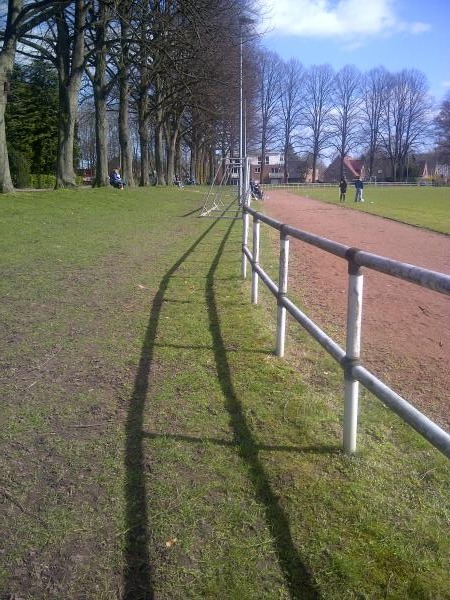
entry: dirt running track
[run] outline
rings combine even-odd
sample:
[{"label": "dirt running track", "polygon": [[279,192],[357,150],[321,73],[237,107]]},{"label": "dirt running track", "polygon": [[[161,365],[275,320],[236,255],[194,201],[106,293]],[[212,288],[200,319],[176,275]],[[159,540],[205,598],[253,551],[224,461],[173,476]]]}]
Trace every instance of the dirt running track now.
[{"label": "dirt running track", "polygon": [[[367,367],[446,430],[450,432],[450,297],[364,268],[364,294],[362,336],[362,360]],[[438,234],[347,208],[299,197],[281,190],[272,192],[264,204],[266,214],[284,223],[353,247],[443,273],[450,274],[450,236]],[[326,332],[337,336],[339,343],[344,347],[347,282],[347,262],[297,240],[291,239],[289,288],[296,291],[310,308],[309,314]]]}]

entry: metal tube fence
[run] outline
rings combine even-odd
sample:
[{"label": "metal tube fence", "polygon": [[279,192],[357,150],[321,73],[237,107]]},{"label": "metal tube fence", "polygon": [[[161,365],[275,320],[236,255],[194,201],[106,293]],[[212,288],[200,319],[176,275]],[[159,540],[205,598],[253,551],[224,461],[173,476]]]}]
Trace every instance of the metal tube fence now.
[{"label": "metal tube fence", "polygon": [[[338,185],[338,181],[334,182],[308,183],[302,183],[298,182],[294,183],[267,183],[262,186],[265,191],[269,191],[272,189],[309,189],[332,188],[336,188]],[[436,183],[432,181],[400,182],[372,181],[370,180],[364,180],[364,186],[373,187],[432,187],[440,187],[441,183]]]},{"label": "metal tube fence", "polygon": [[246,256],[245,251],[248,245],[248,235],[249,219],[249,215],[247,212],[243,212],[243,222],[242,245],[242,264],[241,268],[242,272],[242,277],[245,279],[247,276],[247,260]]},{"label": "metal tube fence", "polygon": [[256,216],[253,221],[253,244],[252,277],[252,287],[251,300],[252,304],[258,304],[258,276],[256,270],[259,264],[259,256],[260,234],[260,221]]},{"label": "metal tube fence", "polygon": [[[250,208],[244,206],[243,261],[248,260],[252,267],[252,303],[258,304],[258,278],[262,281],[277,300],[277,318],[276,355],[282,357],[284,353],[286,332],[286,311],[341,365],[344,372],[345,393],[344,404],[343,441],[344,451],[348,454],[356,453],[359,387],[360,383],[397,414],[446,456],[450,459],[450,435],[395,392],[360,364],[361,332],[363,301],[363,279],[362,266],[450,296],[450,276],[373,254],[332,241],[279,222]],[[342,348],[306,315],[287,297],[289,250],[289,236],[307,243],[348,261],[347,321],[346,326],[346,350]],[[260,223],[264,223],[280,232],[279,280],[277,285],[259,264]],[[246,215],[253,216],[253,252],[247,247],[249,220]]]},{"label": "metal tube fence", "polygon": [[278,304],[277,313],[277,332],[276,355],[280,357],[284,357],[284,352],[286,329],[286,309],[283,304],[283,299],[287,296],[288,276],[289,250],[289,239],[283,229],[280,232],[280,246],[279,269],[279,280],[277,304]]}]

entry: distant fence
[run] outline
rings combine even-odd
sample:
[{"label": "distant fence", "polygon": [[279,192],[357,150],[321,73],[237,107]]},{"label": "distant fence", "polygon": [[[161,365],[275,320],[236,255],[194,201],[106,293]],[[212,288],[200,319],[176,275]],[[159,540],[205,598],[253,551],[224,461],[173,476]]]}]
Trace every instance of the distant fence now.
[{"label": "distant fence", "polygon": [[[264,190],[279,189],[283,188],[290,189],[302,189],[306,188],[310,189],[323,188],[334,188],[338,186],[338,182],[332,183],[319,182],[317,183],[275,183],[263,184]],[[439,183],[437,184],[432,181],[404,182],[391,182],[379,181],[381,182],[365,180],[364,182],[364,186],[375,187],[442,187],[443,183]]]},{"label": "distant fence", "polygon": [[[344,371],[345,391],[343,442],[345,452],[352,455],[356,450],[359,383],[370,391],[446,456],[450,459],[450,435],[386,385],[360,363],[361,329],[363,302],[363,277],[362,266],[450,296],[450,276],[373,254],[326,239],[281,223],[244,205],[243,212],[242,256],[242,276],[247,277],[247,260],[252,268],[251,299],[253,304],[258,304],[258,284],[260,279],[275,297],[278,305],[277,315],[276,356],[284,356],[286,322],[287,312],[338,362]],[[287,297],[289,254],[289,236],[326,251],[348,262],[347,322],[346,327],[346,346],[345,351]],[[277,283],[272,280],[259,263],[260,249],[260,226],[262,222],[280,232],[279,275]],[[248,247],[250,215],[253,219],[253,237],[252,251]]]}]

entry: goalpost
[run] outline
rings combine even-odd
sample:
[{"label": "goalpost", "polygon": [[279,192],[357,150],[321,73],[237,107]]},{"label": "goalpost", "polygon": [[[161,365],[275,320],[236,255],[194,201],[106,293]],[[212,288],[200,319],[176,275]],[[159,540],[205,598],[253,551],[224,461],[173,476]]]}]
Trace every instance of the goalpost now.
[{"label": "goalpost", "polygon": [[205,197],[204,204],[199,216],[218,216],[222,218],[240,218],[241,206],[250,204],[250,167],[248,158],[226,158],[217,170],[215,177]]}]

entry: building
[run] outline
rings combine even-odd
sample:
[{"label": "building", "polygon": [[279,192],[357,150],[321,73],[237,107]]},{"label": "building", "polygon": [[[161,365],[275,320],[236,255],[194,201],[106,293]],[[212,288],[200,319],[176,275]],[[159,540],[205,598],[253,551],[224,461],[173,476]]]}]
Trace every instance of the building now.
[{"label": "building", "polygon": [[300,183],[305,182],[310,183],[318,179],[318,169],[316,169],[316,178],[313,177],[312,168],[308,166],[306,161],[294,154],[288,158],[287,164],[285,167],[284,156],[282,152],[276,152],[270,151],[265,154],[264,166],[262,163],[262,156],[249,155],[250,167],[250,179],[266,184]]},{"label": "building", "polygon": [[283,183],[284,181],[284,170],[284,157],[283,153],[277,152],[266,152],[264,159],[264,166],[262,163],[262,156],[249,156],[250,166],[250,179],[257,181],[259,181],[264,184]]},{"label": "building", "polygon": [[[349,182],[360,177],[364,180],[365,176],[365,165],[363,160],[353,159],[347,156],[343,160],[343,174]],[[329,183],[338,183],[341,178],[341,158],[337,157],[323,173],[323,181]]]}]

